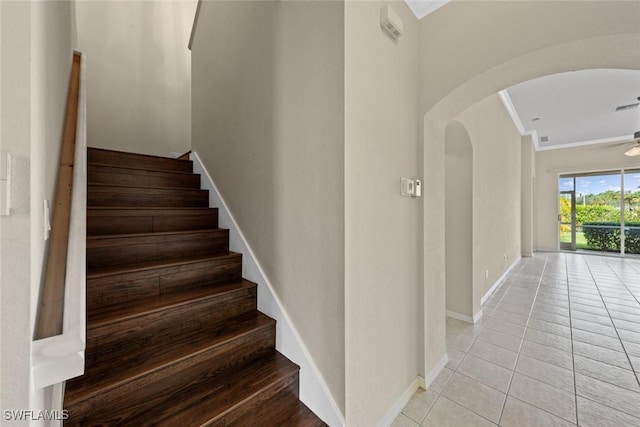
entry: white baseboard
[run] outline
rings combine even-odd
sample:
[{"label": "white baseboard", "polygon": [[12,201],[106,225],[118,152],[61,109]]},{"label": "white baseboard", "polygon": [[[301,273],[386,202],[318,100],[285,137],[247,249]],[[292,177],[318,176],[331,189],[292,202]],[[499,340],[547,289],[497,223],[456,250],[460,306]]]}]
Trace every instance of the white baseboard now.
[{"label": "white baseboard", "polygon": [[425,384],[425,378],[418,376],[413,381],[381,419],[377,422],[376,427],[389,427],[400,414],[413,395],[419,388],[426,389]]},{"label": "white baseboard", "polygon": [[425,389],[429,387],[449,362],[448,354],[446,352],[438,363],[428,372],[424,380],[424,387]]},{"label": "white baseboard", "polygon": [[479,322],[483,315],[483,310],[481,309],[474,315],[473,319],[473,323],[476,324]]},{"label": "white baseboard", "polygon": [[485,295],[481,299],[481,306],[484,305],[487,300],[500,286],[506,278],[511,271],[521,259],[521,256],[518,256],[514,261],[505,271],[498,279]]},{"label": "white baseboard", "polygon": [[229,229],[230,241],[230,250],[242,253],[242,271],[243,277],[258,284],[258,309],[276,320],[276,349],[295,363],[300,366],[300,400],[304,403],[319,417],[330,426],[345,426],[345,419],[315,363],[289,316],[283,306],[246,239],[204,165],[196,152],[192,151],[189,158],[193,161],[194,172],[201,175],[201,188],[209,190],[209,204],[218,208],[220,226]]},{"label": "white baseboard", "polygon": [[449,317],[469,323],[476,324],[479,322],[483,315],[483,310],[481,309],[472,317],[462,314],[449,310],[446,311],[446,316]]},{"label": "white baseboard", "polygon": [[469,323],[474,323],[473,318],[470,316],[449,310],[446,311],[446,316],[449,317]]}]

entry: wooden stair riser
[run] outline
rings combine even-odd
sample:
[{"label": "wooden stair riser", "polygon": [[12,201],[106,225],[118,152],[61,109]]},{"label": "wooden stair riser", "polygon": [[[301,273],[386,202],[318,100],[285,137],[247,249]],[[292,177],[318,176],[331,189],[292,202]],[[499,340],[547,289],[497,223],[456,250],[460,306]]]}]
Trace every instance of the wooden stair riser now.
[{"label": "wooden stair riser", "polygon": [[87,236],[133,233],[162,232],[213,229],[218,228],[218,210],[206,208],[198,209],[191,208],[187,209],[141,209],[87,209]]},{"label": "wooden stair riser", "polygon": [[209,199],[208,190],[183,189],[185,190],[149,188],[125,187],[95,185],[89,184],[88,189],[87,202],[88,206],[117,207],[125,206],[138,207],[208,207],[209,203]]},{"label": "wooden stair riser", "polygon": [[[225,344],[202,352],[196,355],[127,382],[124,386],[106,390],[76,402],[65,402],[65,406],[70,412],[70,418],[73,422],[64,425],[80,425],[93,419],[108,423],[114,415],[132,417],[154,407],[169,396],[179,395],[181,391],[208,378],[214,377],[227,369],[240,364],[250,362],[274,351],[275,335],[275,323],[270,326],[259,329],[252,333],[237,338]],[[123,392],[126,393],[127,399],[122,399]]]},{"label": "wooden stair riser", "polygon": [[89,238],[87,242],[87,264],[89,269],[111,266],[127,265],[162,260],[169,261],[176,258],[183,258],[187,256],[210,255],[222,252],[228,252],[229,248],[228,230],[223,229],[201,232],[190,232],[183,234],[156,235],[125,237]]},{"label": "wooden stair riser", "polygon": [[242,265],[242,255],[235,253],[231,253],[224,257],[198,262],[177,265],[161,266],[151,269],[126,273],[115,274],[87,279],[87,306],[89,310],[128,301],[137,300],[152,297],[181,289],[187,289],[241,279]]},{"label": "wooden stair riser", "polygon": [[87,153],[87,157],[88,163],[96,163],[124,167],[131,167],[138,168],[142,167],[154,170],[160,170],[184,172],[193,172],[192,161],[166,158],[161,157],[138,154],[119,152],[92,148],[88,148]]},{"label": "wooden stair riser", "polygon": [[87,334],[86,364],[89,366],[114,360],[131,352],[144,352],[145,347],[152,344],[165,343],[170,346],[172,341],[178,339],[184,334],[199,330],[208,330],[223,320],[256,310],[256,288],[246,288],[209,298],[189,302],[179,306],[152,312],[132,318],[95,327],[89,327]]},{"label": "wooden stair riser", "polygon": [[88,167],[88,182],[105,184],[129,186],[148,187],[185,188],[200,189],[200,175],[190,173],[158,171],[111,166],[95,164],[90,164]]},{"label": "wooden stair riser", "polygon": [[287,378],[283,381],[276,382],[270,387],[244,404],[227,413],[221,420],[213,421],[206,426],[243,427],[254,427],[258,424],[266,426],[275,426],[282,427],[284,422],[289,416],[288,412],[292,406],[296,405],[299,397],[299,377],[297,373]]},{"label": "wooden stair riser", "polygon": [[[201,378],[198,385],[193,383],[189,394],[182,397],[178,405],[163,405],[158,408],[153,425],[171,427],[177,425],[199,426],[210,425],[225,425],[225,417],[238,418],[252,409],[252,402],[256,400],[267,401],[285,387],[298,382],[298,376],[299,368],[279,355],[282,362],[273,363],[273,358],[269,356],[244,365],[242,370],[235,369],[222,373],[219,377]],[[266,425],[259,419],[254,417],[254,425]],[[214,396],[220,400],[214,405],[211,401]],[[235,389],[245,391],[238,393]],[[133,422],[140,421],[136,418]]]}]

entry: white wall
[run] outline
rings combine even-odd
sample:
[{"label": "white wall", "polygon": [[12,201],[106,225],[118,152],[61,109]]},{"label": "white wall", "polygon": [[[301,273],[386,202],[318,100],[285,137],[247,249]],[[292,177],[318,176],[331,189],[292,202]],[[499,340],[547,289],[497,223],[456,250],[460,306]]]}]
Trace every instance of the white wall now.
[{"label": "white wall", "polygon": [[530,1],[508,2],[457,2],[453,1],[420,20],[420,115],[424,117],[424,144],[423,149],[425,190],[423,239],[425,251],[424,274],[425,370],[429,372],[437,367],[445,353],[445,329],[444,186],[444,128],[461,112],[485,98],[517,83],[553,73],[590,68],[638,68],[640,61],[640,32],[636,18],[640,12],[640,2],[597,1],[591,2],[544,2]]},{"label": "white wall", "polygon": [[586,146],[536,152],[535,161],[536,177],[534,191],[534,224],[535,246],[536,250],[558,250],[558,179],[560,174],[576,172],[587,172],[625,168],[640,168],[640,162],[637,157],[628,157],[623,154],[629,147],[602,145],[590,145]]},{"label": "white wall", "polygon": [[31,390],[30,371],[31,343],[47,243],[42,239],[43,199],[53,200],[72,54],[73,45],[71,3],[64,1],[44,2],[1,2],[1,57],[2,63],[1,86],[1,150],[14,156],[12,168],[12,208],[10,217],[0,217],[1,288],[0,365],[1,396],[0,409],[40,409],[49,407],[49,402],[45,401],[47,390]]},{"label": "white wall", "polygon": [[[418,130],[418,22],[404,2],[371,2],[345,2],[345,302],[347,425],[374,426],[418,375],[422,375],[421,282],[421,200],[400,196],[400,177],[420,177],[419,139]],[[404,22],[404,34],[395,42],[388,38],[380,27],[380,8],[389,4]]]},{"label": "white wall", "polygon": [[183,153],[191,149],[191,73],[190,52],[187,48],[197,0],[141,1],[104,1],[78,0],[76,4],[78,48],[87,54],[87,86],[88,146],[168,156],[173,152]]},{"label": "white wall", "polygon": [[[464,111],[458,118],[468,131],[473,148],[473,270],[474,288],[473,309],[474,315],[479,312],[481,299],[514,261],[520,256],[521,234],[521,137],[498,96],[494,95]],[[484,276],[488,270],[488,277]]]},{"label": "white wall", "polygon": [[1,2],[1,87],[1,150],[15,157],[12,190],[13,211],[10,217],[0,217],[0,304],[1,308],[0,319],[0,409],[29,408],[30,343],[32,334],[30,322],[31,311],[30,262],[29,169],[31,131],[30,126],[30,62],[29,57],[31,38],[31,4],[21,2]]},{"label": "white wall", "polygon": [[343,5],[339,2],[231,2],[202,2],[192,51],[193,67],[193,147],[207,168],[302,339],[341,410],[345,411],[344,216],[344,87]]},{"label": "white wall", "polygon": [[457,120],[449,124],[445,130],[445,223],[446,307],[447,311],[464,316],[469,319],[473,319],[473,257],[474,253],[473,238],[473,187],[474,177],[472,144],[468,133],[463,124]]}]

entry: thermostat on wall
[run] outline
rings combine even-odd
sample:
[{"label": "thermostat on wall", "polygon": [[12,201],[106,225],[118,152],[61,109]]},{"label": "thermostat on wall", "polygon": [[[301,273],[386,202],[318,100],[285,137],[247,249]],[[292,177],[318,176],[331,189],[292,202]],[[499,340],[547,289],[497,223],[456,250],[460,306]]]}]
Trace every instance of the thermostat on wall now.
[{"label": "thermostat on wall", "polygon": [[401,36],[403,32],[403,25],[402,21],[396,13],[388,6],[381,7],[380,18],[380,24],[383,29],[393,40],[397,40]]}]

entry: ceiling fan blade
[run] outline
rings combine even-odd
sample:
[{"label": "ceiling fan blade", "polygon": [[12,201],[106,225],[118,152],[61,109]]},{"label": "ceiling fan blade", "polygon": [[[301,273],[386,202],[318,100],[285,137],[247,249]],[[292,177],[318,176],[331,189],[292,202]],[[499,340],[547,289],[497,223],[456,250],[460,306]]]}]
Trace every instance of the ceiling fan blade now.
[{"label": "ceiling fan blade", "polygon": [[628,150],[624,153],[626,156],[633,157],[640,155],[640,144],[637,145]]}]

